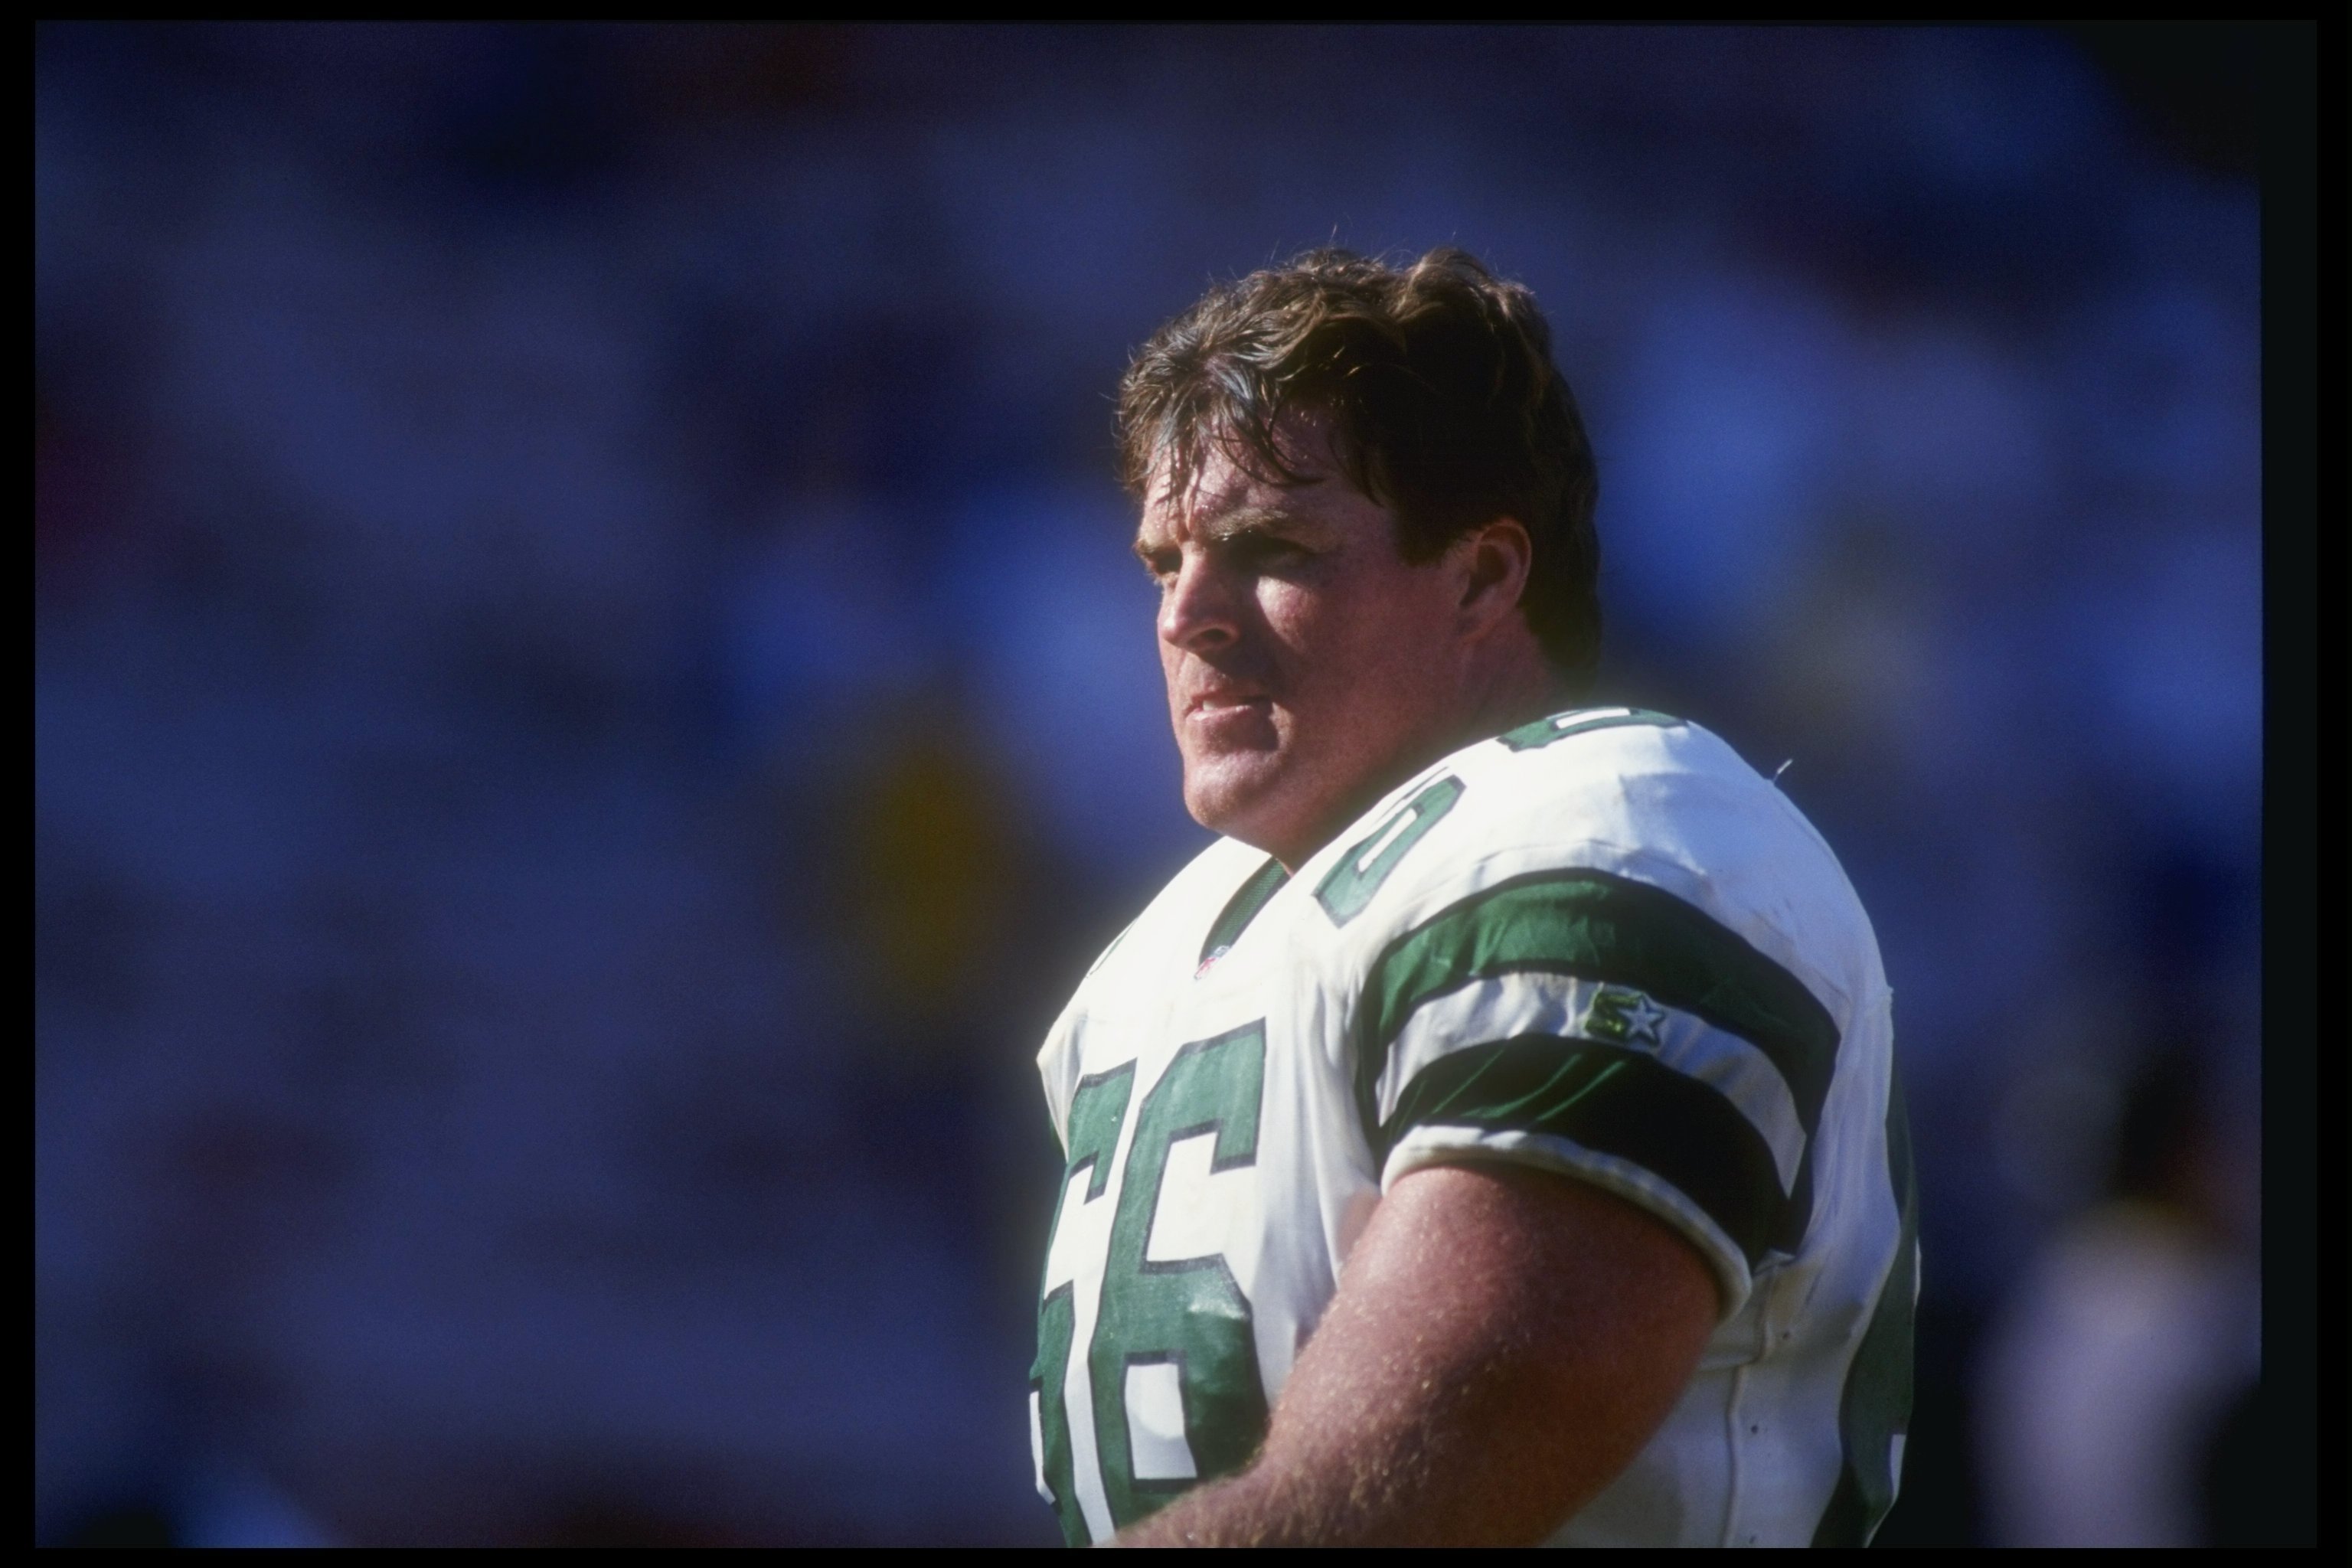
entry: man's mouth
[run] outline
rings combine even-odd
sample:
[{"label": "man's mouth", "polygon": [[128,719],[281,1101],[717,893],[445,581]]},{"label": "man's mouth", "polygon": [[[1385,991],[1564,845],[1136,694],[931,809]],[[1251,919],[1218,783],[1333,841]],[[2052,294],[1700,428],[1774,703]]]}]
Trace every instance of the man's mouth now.
[{"label": "man's mouth", "polygon": [[1272,699],[1265,693],[1241,689],[1220,689],[1197,693],[1187,703],[1187,714],[1207,716],[1227,711],[1254,708],[1265,709],[1271,706]]}]

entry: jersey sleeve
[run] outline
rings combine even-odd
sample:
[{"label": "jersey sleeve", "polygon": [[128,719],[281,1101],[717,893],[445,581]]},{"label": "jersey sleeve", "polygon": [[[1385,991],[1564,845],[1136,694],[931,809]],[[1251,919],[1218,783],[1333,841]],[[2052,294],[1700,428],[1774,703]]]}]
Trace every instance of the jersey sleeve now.
[{"label": "jersey sleeve", "polygon": [[1068,1119],[1082,1064],[1076,1037],[1084,1016],[1075,1000],[1050,1029],[1036,1061],[1051,1125],[1058,1147],[1066,1155],[1069,1134]]},{"label": "jersey sleeve", "polygon": [[1359,1022],[1358,1096],[1384,1188],[1426,1163],[1502,1159],[1549,1168],[1591,1182],[1648,1210],[1694,1242],[1717,1275],[1726,1318],[1739,1310],[1768,1252],[1794,1250],[1807,1223],[1809,1152],[1836,1056],[1840,1031],[1827,1007],[1788,970],[1693,903],[1637,878],[1595,869],[1554,868],[1509,879],[1444,907],[1388,944],[1370,968]]}]

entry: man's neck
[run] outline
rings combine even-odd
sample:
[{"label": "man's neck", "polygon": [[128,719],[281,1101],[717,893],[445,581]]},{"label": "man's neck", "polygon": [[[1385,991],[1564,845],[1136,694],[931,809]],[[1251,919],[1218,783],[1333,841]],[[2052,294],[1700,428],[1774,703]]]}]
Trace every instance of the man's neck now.
[{"label": "man's neck", "polygon": [[1514,670],[1511,679],[1486,682],[1458,721],[1433,731],[1423,743],[1400,752],[1389,764],[1365,779],[1326,814],[1310,841],[1275,852],[1278,861],[1292,873],[1393,789],[1431,764],[1457,751],[1563,710],[1573,702],[1557,677],[1546,667],[1538,671]]}]

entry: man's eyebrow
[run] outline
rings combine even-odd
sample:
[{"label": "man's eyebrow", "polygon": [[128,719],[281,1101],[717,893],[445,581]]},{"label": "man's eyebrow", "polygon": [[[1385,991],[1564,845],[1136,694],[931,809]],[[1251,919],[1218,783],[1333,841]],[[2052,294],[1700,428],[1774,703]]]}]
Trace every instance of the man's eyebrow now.
[{"label": "man's eyebrow", "polygon": [[[1297,531],[1312,525],[1297,514],[1280,508],[1252,505],[1219,512],[1205,522],[1198,524],[1193,531],[1212,546],[1226,545],[1247,535]],[[1165,534],[1150,534],[1140,531],[1129,545],[1133,553],[1149,567],[1155,556],[1176,547]]]},{"label": "man's eyebrow", "polygon": [[1212,542],[1223,542],[1248,532],[1260,532],[1295,525],[1298,521],[1294,514],[1278,509],[1255,506],[1240,508],[1217,515],[1199,530]]},{"label": "man's eyebrow", "polygon": [[[1260,506],[1244,506],[1216,514],[1204,522],[1197,523],[1193,531],[1212,542],[1223,542],[1246,533],[1297,528],[1303,521],[1295,513],[1277,508]],[[1131,547],[1140,556],[1169,546],[1171,542],[1163,535],[1151,535],[1139,531]]]}]

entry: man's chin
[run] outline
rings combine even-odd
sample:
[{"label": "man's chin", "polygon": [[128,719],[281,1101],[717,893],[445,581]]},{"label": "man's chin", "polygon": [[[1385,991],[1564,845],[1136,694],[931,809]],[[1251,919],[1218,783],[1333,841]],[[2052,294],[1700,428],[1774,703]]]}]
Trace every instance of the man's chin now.
[{"label": "man's chin", "polygon": [[1223,756],[1186,766],[1184,798],[1189,812],[1202,826],[1222,835],[1277,854],[1281,852],[1286,820],[1286,771],[1275,754],[1256,753]]}]

